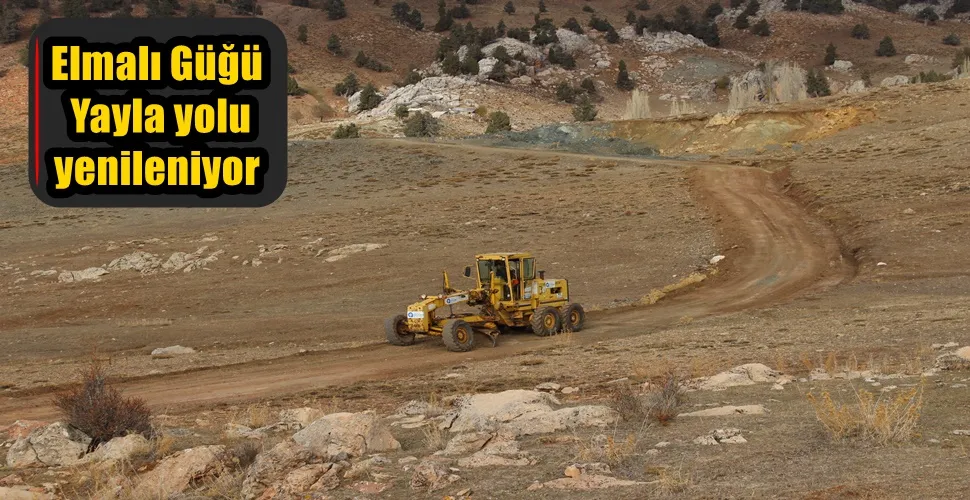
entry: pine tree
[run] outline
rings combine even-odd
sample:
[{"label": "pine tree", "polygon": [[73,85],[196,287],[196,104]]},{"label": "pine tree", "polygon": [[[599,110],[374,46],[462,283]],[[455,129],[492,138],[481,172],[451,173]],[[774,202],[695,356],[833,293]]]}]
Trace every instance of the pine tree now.
[{"label": "pine tree", "polygon": [[891,57],[896,55],[896,50],[893,43],[891,37],[887,36],[880,42],[876,51],[876,55],[882,57]]},{"label": "pine tree", "polygon": [[868,28],[866,24],[855,24],[851,31],[851,37],[858,39],[870,39],[870,33]]},{"label": "pine tree", "polygon": [[735,29],[743,30],[750,27],[748,17],[749,16],[742,12],[736,19],[733,25]]},{"label": "pine tree", "polygon": [[22,13],[19,9],[9,4],[0,5],[0,42],[6,44],[16,41],[20,34],[19,23],[22,17]]},{"label": "pine tree", "polygon": [[439,0],[438,7],[438,14],[439,18],[434,27],[434,32],[443,32],[451,29],[454,23],[451,13],[447,9],[444,0]]},{"label": "pine tree", "polygon": [[308,40],[308,27],[304,24],[298,25],[298,31],[297,40],[302,44],[307,44]]},{"label": "pine tree", "polygon": [[88,9],[83,0],[62,0],[61,5],[61,15],[66,18],[85,18],[89,17]]},{"label": "pine tree", "polygon": [[766,37],[770,36],[771,32],[769,24],[766,18],[762,18],[757,22],[751,26],[751,33],[759,36]]},{"label": "pine tree", "polygon": [[328,40],[327,45],[327,49],[331,54],[336,55],[341,55],[343,51],[340,39],[336,34],[331,34]]},{"label": "pine tree", "polygon": [[714,20],[718,16],[723,13],[724,10],[722,5],[720,3],[716,2],[709,5],[707,9],[705,10],[704,17],[709,20]]},{"label": "pine tree", "polygon": [[547,12],[547,8],[545,3],[544,0],[539,0],[538,5],[539,13],[545,13]]},{"label": "pine tree", "polygon": [[290,1],[291,5],[301,7],[310,7],[310,3],[309,0],[292,0]]},{"label": "pine tree", "polygon": [[620,60],[618,73],[616,83],[616,87],[621,90],[629,91],[633,89],[635,86],[629,75],[625,61]]},{"label": "pine tree", "polygon": [[821,97],[831,95],[831,92],[829,84],[825,76],[819,71],[813,68],[807,72],[806,79],[806,89],[809,96],[814,97]]},{"label": "pine tree", "polygon": [[376,108],[382,102],[383,98],[378,94],[374,85],[369,83],[361,90],[359,105],[359,111],[367,111]]},{"label": "pine tree", "polygon": [[504,10],[505,13],[510,15],[514,15],[516,11],[514,4],[512,1],[508,1],[505,5]]},{"label": "pine tree", "polygon": [[582,122],[594,121],[598,113],[598,112],[589,98],[584,96],[582,100],[574,107],[573,112],[574,120]]},{"label": "pine tree", "polygon": [[637,21],[637,17],[635,13],[632,11],[627,11],[626,17],[626,21],[627,25],[635,25]]},{"label": "pine tree", "polygon": [[333,20],[338,20],[346,17],[347,14],[344,0],[325,0],[323,7],[327,12],[328,19]]},{"label": "pine tree", "polygon": [[826,66],[830,66],[834,64],[837,58],[836,47],[831,42],[826,48],[824,59],[823,61]]}]

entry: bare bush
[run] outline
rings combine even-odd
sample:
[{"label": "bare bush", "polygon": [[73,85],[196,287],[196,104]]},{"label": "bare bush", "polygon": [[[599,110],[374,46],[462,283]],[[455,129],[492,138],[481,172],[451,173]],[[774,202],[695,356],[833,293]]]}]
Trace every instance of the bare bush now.
[{"label": "bare bush", "polygon": [[879,444],[908,441],[915,436],[923,405],[923,383],[909,390],[901,391],[895,395],[883,395],[878,398],[870,392],[863,390],[854,390],[856,402],[840,404],[834,402],[829,392],[824,392],[818,397],[809,393],[808,398],[815,410],[818,420],[833,438],[840,440],[850,438],[855,438]]},{"label": "bare bush", "polygon": [[98,445],[115,437],[136,433],[151,437],[152,429],[150,421],[151,413],[144,400],[139,398],[124,397],[120,391],[108,384],[106,374],[101,363],[95,360],[88,368],[80,371],[80,383],[55,396],[54,403],[62,412],[67,422],[92,438],[88,451],[93,451]]},{"label": "bare bush", "polygon": [[679,414],[680,408],[686,401],[685,378],[673,369],[668,369],[659,379],[656,383],[652,383],[644,401],[646,415],[662,425],[666,425]]},{"label": "bare bush", "polygon": [[434,422],[422,427],[422,431],[425,446],[428,450],[435,451],[441,450],[445,447],[447,440],[443,430]]}]

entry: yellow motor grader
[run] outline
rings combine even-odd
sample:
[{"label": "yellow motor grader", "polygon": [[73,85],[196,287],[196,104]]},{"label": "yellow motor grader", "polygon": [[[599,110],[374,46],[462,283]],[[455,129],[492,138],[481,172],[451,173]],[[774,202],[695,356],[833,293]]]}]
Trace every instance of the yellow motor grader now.
[{"label": "yellow motor grader", "polygon": [[[420,301],[408,306],[406,313],[385,320],[385,335],[390,344],[401,346],[413,345],[417,334],[440,336],[448,349],[458,353],[473,350],[475,333],[487,335],[495,347],[501,327],[529,327],[536,335],[547,336],[566,331],[578,332],[584,327],[585,313],[581,305],[569,302],[568,283],[563,279],[546,279],[543,271],[536,271],[535,259],[530,253],[491,253],[476,255],[475,278],[478,286],[470,290],[458,290],[451,287],[447,272],[443,272],[443,292],[436,295],[422,295]],[[461,304],[479,308],[478,312],[456,313],[453,309]],[[467,266],[463,273],[466,278],[472,278],[472,266]]]}]

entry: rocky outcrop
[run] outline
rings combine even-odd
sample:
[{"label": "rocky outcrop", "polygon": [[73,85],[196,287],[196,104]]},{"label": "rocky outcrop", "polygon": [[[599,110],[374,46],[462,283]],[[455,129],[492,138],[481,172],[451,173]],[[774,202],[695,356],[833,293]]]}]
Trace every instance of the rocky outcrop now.
[{"label": "rocky outcrop", "polygon": [[462,105],[462,95],[478,84],[472,80],[451,76],[437,76],[425,78],[414,84],[405,86],[390,92],[376,108],[362,113],[358,116],[372,118],[379,118],[393,116],[396,108],[401,105],[411,109],[421,109],[427,111],[450,111]]},{"label": "rocky outcrop", "polygon": [[61,422],[57,422],[46,426],[35,429],[27,436],[16,440],[8,450],[6,458],[7,466],[12,468],[46,466],[60,466],[77,464],[81,460],[91,442],[91,438],[73,427]]},{"label": "rocky outcrop", "polygon": [[739,366],[713,376],[692,381],[692,388],[700,390],[712,390],[717,391],[737,386],[752,385],[759,383],[775,382],[780,375],[777,371],[773,370],[765,365],[758,363],[752,363]]},{"label": "rocky outcrop", "polygon": [[314,457],[309,449],[291,440],[287,440],[278,444],[268,451],[258,454],[255,460],[247,470],[243,482],[241,493],[243,498],[250,499],[262,496],[264,492],[282,479],[290,471],[306,465]]},{"label": "rocky outcrop", "polygon": [[542,49],[531,44],[527,43],[511,38],[501,38],[486,46],[482,49],[482,53],[487,56],[491,57],[496,49],[500,46],[504,47],[509,56],[514,57],[522,53],[527,61],[532,62],[541,59],[543,54]]},{"label": "rocky outcrop", "polygon": [[230,459],[225,447],[221,445],[213,445],[191,448],[177,452],[165,458],[153,469],[140,477],[132,495],[135,498],[166,498],[202,484],[206,481],[214,479],[228,470]]},{"label": "rocky outcrop", "polygon": [[885,87],[891,87],[909,84],[910,78],[904,75],[898,75],[894,76],[885,78],[881,81],[880,86]]},{"label": "rocky outcrop", "polygon": [[319,457],[328,458],[344,454],[351,457],[359,457],[366,453],[388,451],[400,449],[400,445],[374,411],[358,413],[336,413],[325,416],[315,421],[293,436],[293,440],[302,445]]},{"label": "rocky outcrop", "polygon": [[561,404],[554,396],[543,392],[523,390],[512,390],[499,393],[491,393],[471,395],[463,399],[449,428],[453,432],[485,432],[502,430],[510,432],[514,435],[527,435],[547,433],[576,428],[593,426],[604,427],[617,421],[618,416],[614,410],[604,406],[582,406],[554,409],[554,405]]}]

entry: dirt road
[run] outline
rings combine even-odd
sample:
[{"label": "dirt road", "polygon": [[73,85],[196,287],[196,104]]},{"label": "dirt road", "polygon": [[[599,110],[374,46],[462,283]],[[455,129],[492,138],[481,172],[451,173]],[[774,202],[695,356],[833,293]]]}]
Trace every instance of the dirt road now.
[{"label": "dirt road", "polygon": [[[581,343],[646,334],[684,317],[697,317],[739,310],[778,301],[814,287],[831,286],[852,275],[852,266],[842,259],[837,238],[784,193],[779,180],[762,169],[716,165],[685,165],[689,170],[695,197],[716,215],[721,248],[730,248],[719,274],[697,289],[651,305],[589,313],[587,329],[575,339]],[[126,393],[144,398],[159,411],[174,411],[221,402],[239,402],[370,379],[392,378],[452,364],[498,358],[541,347],[553,341],[525,334],[502,337],[498,347],[483,346],[465,355],[445,351],[434,338],[405,349],[377,343],[353,348],[186,372],[129,379],[120,384]],[[0,425],[19,419],[40,419],[53,417],[49,392],[0,400]]]}]

